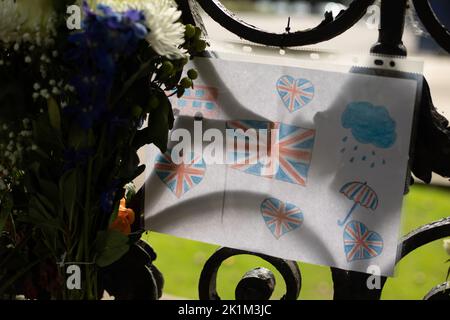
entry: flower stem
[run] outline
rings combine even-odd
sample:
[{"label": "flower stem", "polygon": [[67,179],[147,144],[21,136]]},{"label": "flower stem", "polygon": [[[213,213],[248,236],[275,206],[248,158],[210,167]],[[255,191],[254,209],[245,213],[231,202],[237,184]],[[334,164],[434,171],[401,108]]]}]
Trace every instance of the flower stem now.
[{"label": "flower stem", "polygon": [[[86,263],[90,262],[89,246],[90,240],[89,242],[90,229],[91,225],[90,224],[90,203],[92,178],[92,174],[93,160],[91,156],[88,162],[86,182],[85,209],[84,207],[84,237],[83,241],[84,261]],[[87,298],[90,299],[92,298],[92,294],[91,289],[92,291],[91,274],[89,265],[88,264],[85,271],[86,275],[86,288]]]}]

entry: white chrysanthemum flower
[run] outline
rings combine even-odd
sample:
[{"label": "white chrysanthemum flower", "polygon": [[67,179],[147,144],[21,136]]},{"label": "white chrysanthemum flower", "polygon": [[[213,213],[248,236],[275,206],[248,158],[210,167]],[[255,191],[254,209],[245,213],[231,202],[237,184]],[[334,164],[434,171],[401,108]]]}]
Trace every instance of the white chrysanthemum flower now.
[{"label": "white chrysanthemum flower", "polygon": [[32,1],[14,0],[0,0],[0,41],[7,43],[20,42],[24,40],[36,43],[37,45],[41,45],[41,41],[46,38],[54,35],[55,31],[54,25],[55,17],[55,13],[53,9],[51,0],[36,0]]},{"label": "white chrysanthemum flower", "polygon": [[26,18],[19,12],[18,8],[18,4],[12,0],[0,0],[0,40],[7,43],[11,42],[15,42],[19,37],[19,30],[26,20]]},{"label": "white chrysanthemum flower", "polygon": [[184,42],[185,25],[177,21],[181,18],[181,11],[177,10],[176,3],[172,0],[91,0],[91,5],[95,5],[100,3],[109,6],[117,11],[124,11],[128,9],[135,9],[143,11],[146,17],[146,24],[150,31],[147,37],[147,40],[152,48],[160,55],[173,59],[182,58],[186,56],[186,51],[180,47]]},{"label": "white chrysanthemum flower", "polygon": [[181,11],[178,11],[172,0],[156,0],[147,2],[146,7],[144,11],[147,19],[147,26],[149,27],[150,31],[147,37],[147,40],[152,47],[158,54],[171,58],[181,58],[186,55],[186,51],[180,48],[184,41],[185,26],[181,23],[177,22],[181,16]]}]

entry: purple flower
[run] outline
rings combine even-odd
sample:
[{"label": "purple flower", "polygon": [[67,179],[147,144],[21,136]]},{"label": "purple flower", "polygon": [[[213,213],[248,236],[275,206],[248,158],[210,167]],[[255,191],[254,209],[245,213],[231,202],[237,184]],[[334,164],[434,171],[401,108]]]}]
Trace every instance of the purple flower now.
[{"label": "purple flower", "polygon": [[146,38],[148,31],[144,23],[145,17],[143,12],[136,10],[129,10],[125,12],[116,12],[106,5],[99,5],[96,12],[90,9],[85,1],[83,7],[85,14],[82,31],[71,34],[68,40],[72,47],[66,54],[66,59],[73,68],[74,74],[70,82],[75,88],[79,103],[65,107],[65,113],[76,120],[82,128],[87,129],[92,128],[98,120],[112,119],[115,115],[108,115],[108,105],[117,71],[123,58],[128,57],[138,49],[139,42]]},{"label": "purple flower", "polygon": [[109,188],[101,193],[100,198],[100,207],[103,212],[108,214],[112,213],[113,209],[114,201],[116,200],[117,192],[119,192],[119,184],[120,186],[119,180],[114,180]]},{"label": "purple flower", "polygon": [[82,166],[86,165],[87,162],[90,156],[94,155],[94,151],[90,148],[88,148],[80,150],[76,150],[72,148],[68,149],[66,149],[64,153],[64,160],[65,166],[64,164],[63,171],[65,172],[70,170],[74,168],[78,165],[82,165]]}]

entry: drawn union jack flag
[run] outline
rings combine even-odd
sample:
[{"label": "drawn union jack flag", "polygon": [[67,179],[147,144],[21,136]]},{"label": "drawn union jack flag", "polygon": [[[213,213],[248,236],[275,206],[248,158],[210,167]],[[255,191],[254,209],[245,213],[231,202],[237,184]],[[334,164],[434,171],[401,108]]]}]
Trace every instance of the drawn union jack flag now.
[{"label": "drawn union jack flag", "polygon": [[356,221],[351,221],[345,226],[344,233],[344,246],[346,257],[349,262],[356,260],[370,259],[380,255],[383,249],[383,241],[381,237],[378,233],[369,230],[363,223]]},{"label": "drawn union jack flag", "polygon": [[[227,122],[227,129],[234,129],[234,131],[227,130],[227,141],[236,138],[238,141],[237,145],[227,145],[227,159],[234,159],[231,165],[231,168],[240,170],[246,173],[300,185],[305,186],[307,182],[307,178],[310,165],[315,136],[315,130],[302,128],[286,124],[261,121],[243,120],[245,121],[233,121]],[[239,134],[238,128],[246,132],[250,129],[254,129],[258,134],[256,138],[250,138],[244,134]]]},{"label": "drawn union jack flag", "polygon": [[174,109],[178,109],[181,115],[194,116],[199,113],[205,117],[217,115],[219,109],[217,103],[218,91],[216,88],[207,86],[199,85],[195,85],[194,89],[186,89],[184,94],[181,98],[174,100]]},{"label": "drawn union jack flag", "polygon": [[285,75],[278,80],[276,86],[278,92],[284,104],[289,111],[292,112],[296,111],[307,104],[313,99],[315,90],[313,84],[309,80],[303,79],[295,79],[291,76]]},{"label": "drawn union jack flag", "polygon": [[275,198],[266,198],[261,204],[261,212],[266,225],[272,233],[275,238],[278,239],[285,234],[291,231],[300,227],[303,222],[303,214],[299,208],[291,203],[285,202]]},{"label": "drawn union jack flag", "polygon": [[161,154],[157,156],[154,167],[157,175],[175,195],[179,198],[202,181],[206,171],[206,166],[202,157],[192,155],[190,163],[186,164],[185,163],[179,164],[172,163],[169,150],[165,154]]}]

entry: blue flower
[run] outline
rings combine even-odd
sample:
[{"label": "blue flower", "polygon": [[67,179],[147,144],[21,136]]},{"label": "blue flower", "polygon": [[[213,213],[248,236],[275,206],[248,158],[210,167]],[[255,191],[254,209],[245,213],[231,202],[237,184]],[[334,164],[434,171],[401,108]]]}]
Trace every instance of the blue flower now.
[{"label": "blue flower", "polygon": [[117,193],[119,190],[119,180],[114,180],[109,188],[101,193],[100,198],[100,207],[103,212],[108,214],[112,213],[113,209],[114,201],[116,199]]},{"label": "blue flower", "polygon": [[97,12],[90,9],[85,1],[83,7],[85,15],[82,26],[82,31],[71,34],[68,39],[72,47],[65,56],[66,60],[73,68],[74,75],[71,79],[71,84],[75,87],[78,103],[65,107],[65,114],[75,119],[83,129],[91,129],[97,121],[114,118],[113,114],[109,116],[108,105],[115,78],[121,59],[128,57],[138,49],[139,42],[146,38],[148,31],[145,25],[145,17],[143,11],[129,10],[125,12],[116,12],[106,5],[98,5]]},{"label": "blue flower", "polygon": [[65,172],[70,170],[74,168],[78,165],[82,166],[86,165],[89,158],[91,156],[95,153],[94,152],[91,148],[88,148],[80,150],[76,150],[72,148],[68,149],[66,149],[64,153],[64,164],[63,171]]}]

